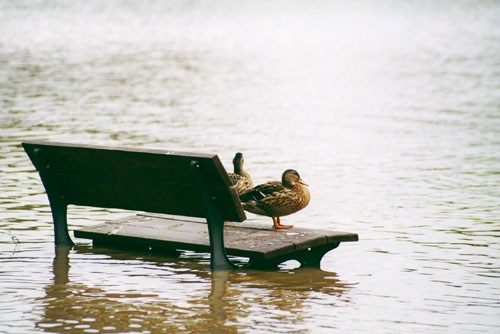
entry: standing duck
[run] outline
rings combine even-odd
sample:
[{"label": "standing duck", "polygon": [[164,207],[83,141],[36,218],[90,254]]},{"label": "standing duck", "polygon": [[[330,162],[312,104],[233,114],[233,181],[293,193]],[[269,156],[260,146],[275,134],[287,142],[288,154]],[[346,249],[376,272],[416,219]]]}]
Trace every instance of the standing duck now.
[{"label": "standing duck", "polygon": [[238,195],[240,195],[249,190],[253,188],[253,184],[252,180],[250,176],[243,168],[244,162],[244,158],[242,153],[238,152],[233,159],[234,173],[228,173],[229,178],[232,184]]},{"label": "standing duck", "polygon": [[282,175],[282,182],[274,181],[259,185],[247,191],[239,196],[244,209],[250,212],[271,217],[273,221],[273,225],[275,229],[282,229],[291,228],[293,225],[281,225],[280,221],[280,217],[292,214],[306,207],[310,200],[310,193],[308,189],[308,185],[302,181],[298,172],[292,169],[287,169]]}]

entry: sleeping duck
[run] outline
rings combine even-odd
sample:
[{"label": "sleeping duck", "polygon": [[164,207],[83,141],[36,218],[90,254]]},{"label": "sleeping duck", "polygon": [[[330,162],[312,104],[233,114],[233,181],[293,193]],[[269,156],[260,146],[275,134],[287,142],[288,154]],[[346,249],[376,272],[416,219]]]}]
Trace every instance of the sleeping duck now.
[{"label": "sleeping duck", "polygon": [[243,168],[244,162],[244,158],[242,153],[238,152],[233,159],[234,173],[228,173],[229,178],[232,184],[238,195],[240,195],[249,190],[253,188],[253,184],[252,180],[250,176]]},{"label": "sleeping duck", "polygon": [[302,181],[297,171],[288,168],[282,175],[282,182],[274,181],[259,185],[247,191],[240,195],[240,199],[242,203],[243,208],[248,211],[257,214],[272,217],[274,228],[279,229],[291,228],[291,225],[281,225],[280,221],[280,217],[292,214],[306,207],[310,200],[310,193],[308,189],[308,185]]}]

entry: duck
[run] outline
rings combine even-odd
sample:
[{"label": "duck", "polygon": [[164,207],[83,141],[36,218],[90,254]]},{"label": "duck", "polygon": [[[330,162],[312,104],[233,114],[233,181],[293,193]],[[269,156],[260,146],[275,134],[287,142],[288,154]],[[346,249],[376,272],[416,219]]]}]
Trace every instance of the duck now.
[{"label": "duck", "polygon": [[245,171],[243,167],[244,163],[243,153],[239,152],[234,155],[233,162],[234,173],[228,173],[229,178],[237,194],[240,195],[253,188],[254,187],[252,179],[249,173]]},{"label": "duck", "polygon": [[295,213],[305,208],[310,203],[310,194],[307,184],[303,182],[298,172],[293,169],[288,169],[283,172],[281,181],[273,181],[258,185],[240,195],[240,200],[244,209],[249,212],[260,215],[271,217],[273,221],[273,228],[278,229],[288,229],[293,227],[293,225],[282,225],[280,221],[280,217]]}]

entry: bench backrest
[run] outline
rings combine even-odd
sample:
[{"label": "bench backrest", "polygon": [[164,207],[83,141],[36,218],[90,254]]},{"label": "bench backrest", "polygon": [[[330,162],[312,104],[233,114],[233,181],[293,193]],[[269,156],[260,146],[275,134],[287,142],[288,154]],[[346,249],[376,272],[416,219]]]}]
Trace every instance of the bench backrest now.
[{"label": "bench backrest", "polygon": [[203,175],[216,199],[217,206],[224,220],[241,222],[246,219],[243,209],[236,193],[231,187],[231,183],[224,168],[217,155],[168,151],[164,150],[91,146],[41,141],[32,141],[21,143],[38,171],[46,170],[51,176],[66,204],[122,209],[198,217],[207,217],[199,186],[190,167],[193,160],[198,161]]}]

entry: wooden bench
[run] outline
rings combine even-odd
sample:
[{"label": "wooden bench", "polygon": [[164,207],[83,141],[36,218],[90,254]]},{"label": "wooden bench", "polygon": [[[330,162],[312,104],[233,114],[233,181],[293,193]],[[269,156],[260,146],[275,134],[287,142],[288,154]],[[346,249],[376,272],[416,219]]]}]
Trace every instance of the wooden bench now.
[{"label": "wooden bench", "polygon": [[56,246],[70,246],[74,244],[69,235],[67,221],[67,208],[69,204],[84,206],[124,209],[144,212],[133,216],[75,231],[75,237],[92,239],[94,243],[105,243],[176,250],[180,249],[210,252],[211,269],[227,269],[235,267],[226,254],[248,257],[250,266],[271,267],[290,259],[296,259],[304,265],[317,266],[325,253],[336,247],[343,241],[358,241],[358,235],[353,233],[295,228],[288,230],[274,230],[268,225],[241,223],[247,218],[237,195],[232,188],[227,173],[217,155],[168,151],[162,150],[92,146],[40,141],[30,141],[21,143],[39,173],[47,193],[52,212]]}]

